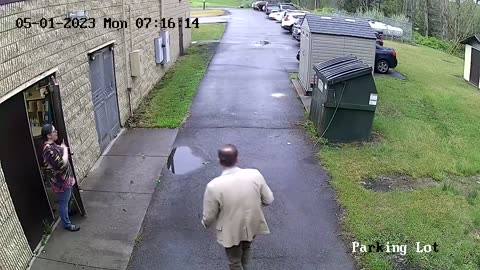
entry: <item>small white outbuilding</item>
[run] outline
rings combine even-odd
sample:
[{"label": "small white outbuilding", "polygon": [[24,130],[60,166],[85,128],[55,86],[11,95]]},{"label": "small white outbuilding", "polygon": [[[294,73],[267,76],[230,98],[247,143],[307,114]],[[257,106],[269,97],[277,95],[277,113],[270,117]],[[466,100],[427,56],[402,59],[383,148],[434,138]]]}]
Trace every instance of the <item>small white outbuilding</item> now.
[{"label": "small white outbuilding", "polygon": [[476,34],[460,42],[465,45],[465,58],[464,75],[464,79],[471,83],[476,87],[480,88],[480,34]]},{"label": "small white outbuilding", "polygon": [[376,39],[375,30],[371,28],[367,20],[354,18],[335,17],[324,16],[316,14],[306,14],[306,15],[301,27],[300,52],[300,60],[298,77],[306,95],[311,95],[312,86],[314,74],[313,66],[336,57],[353,55],[368,65],[374,68],[376,47]]}]

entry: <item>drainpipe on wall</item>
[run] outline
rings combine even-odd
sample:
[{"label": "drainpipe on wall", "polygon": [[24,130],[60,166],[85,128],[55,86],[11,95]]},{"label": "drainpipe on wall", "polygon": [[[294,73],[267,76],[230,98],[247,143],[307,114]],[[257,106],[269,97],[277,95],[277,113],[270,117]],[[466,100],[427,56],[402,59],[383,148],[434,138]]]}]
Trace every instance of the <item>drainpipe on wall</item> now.
[{"label": "drainpipe on wall", "polygon": [[[129,5],[131,4],[127,5],[128,9],[128,22],[129,28],[132,24],[131,15],[131,5]],[[134,47],[133,40],[132,31],[131,27],[129,32],[130,36],[130,50],[134,51],[133,50],[133,45]]]},{"label": "drainpipe on wall", "polygon": [[[132,88],[131,83],[128,56],[127,39],[126,28],[123,28],[124,45],[125,61],[125,67],[127,84],[127,88],[128,102],[129,106],[130,118],[133,114],[131,100],[131,94]],[[126,21],[125,6],[125,0],[122,0],[122,17],[123,21]]]},{"label": "drainpipe on wall", "polygon": [[[159,6],[160,4],[159,8],[160,18],[159,22],[160,21],[163,19],[163,7],[162,0],[159,0]],[[160,35],[164,29],[161,26],[159,31]]]}]

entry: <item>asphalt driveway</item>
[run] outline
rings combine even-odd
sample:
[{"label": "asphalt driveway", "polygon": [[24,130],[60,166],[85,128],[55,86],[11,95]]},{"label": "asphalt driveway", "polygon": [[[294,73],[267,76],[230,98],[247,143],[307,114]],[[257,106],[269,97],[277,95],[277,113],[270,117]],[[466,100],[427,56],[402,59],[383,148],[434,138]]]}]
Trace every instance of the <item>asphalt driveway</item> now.
[{"label": "asphalt driveway", "polygon": [[224,250],[215,240],[213,231],[202,228],[200,221],[204,188],[209,181],[220,174],[221,169],[216,160],[216,151],[223,143],[234,143],[239,149],[240,167],[254,167],[261,170],[274,193],[275,202],[264,210],[272,234],[258,237],[252,246],[253,259],[251,269],[277,270],[322,269],[354,269],[354,264],[348,248],[340,239],[333,191],[327,183],[327,177],[314,156],[315,152],[304,129],[295,123],[304,119],[303,107],[291,85],[287,73],[298,69],[298,63],[295,57],[299,45],[277,23],[267,20],[261,12],[245,9],[235,9],[232,13],[224,36],[199,88],[186,123],[179,131],[173,147],[179,147],[175,157],[170,159],[176,170],[164,168],[148,209],[146,217],[129,265],[129,269],[158,269],[173,270],[198,269],[215,270],[228,269]]}]

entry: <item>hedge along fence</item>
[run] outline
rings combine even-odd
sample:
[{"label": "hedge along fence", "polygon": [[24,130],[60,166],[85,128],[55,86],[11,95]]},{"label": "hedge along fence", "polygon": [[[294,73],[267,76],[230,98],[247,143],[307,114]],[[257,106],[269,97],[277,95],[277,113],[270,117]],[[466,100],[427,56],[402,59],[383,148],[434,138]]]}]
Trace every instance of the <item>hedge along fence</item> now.
[{"label": "hedge along fence", "polygon": [[414,32],[415,43],[439,50],[457,57],[463,59],[464,55],[465,45],[459,44],[455,44],[454,42],[441,40],[435,37],[426,37],[417,32]]}]

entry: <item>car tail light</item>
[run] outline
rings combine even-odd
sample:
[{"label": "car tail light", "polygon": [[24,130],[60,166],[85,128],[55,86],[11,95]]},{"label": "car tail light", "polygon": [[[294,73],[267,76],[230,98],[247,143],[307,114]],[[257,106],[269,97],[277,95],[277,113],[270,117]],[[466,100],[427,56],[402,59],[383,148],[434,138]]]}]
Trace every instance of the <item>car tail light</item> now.
[{"label": "car tail light", "polygon": [[289,21],[289,19],[290,18],[286,17],[285,16],[284,21]]},{"label": "car tail light", "polygon": [[393,50],[392,54],[395,58],[396,56],[396,52],[394,51]]}]

